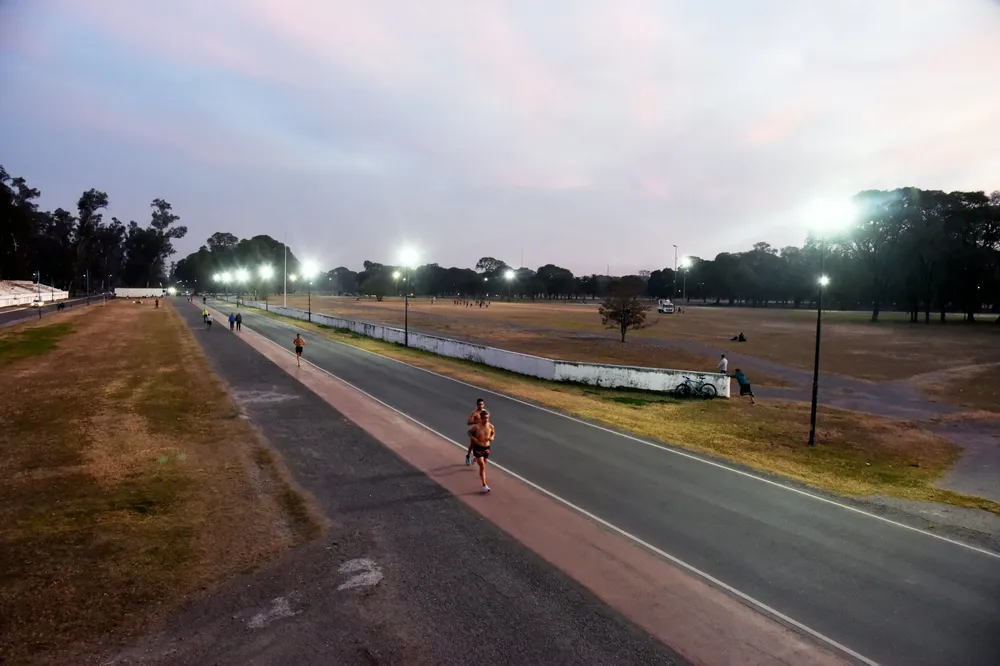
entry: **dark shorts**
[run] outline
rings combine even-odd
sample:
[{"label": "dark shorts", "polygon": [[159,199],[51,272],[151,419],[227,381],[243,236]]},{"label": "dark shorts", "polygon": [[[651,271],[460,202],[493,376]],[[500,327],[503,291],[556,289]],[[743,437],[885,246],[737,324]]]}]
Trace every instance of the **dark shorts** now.
[{"label": "dark shorts", "polygon": [[473,445],[472,449],[473,457],[478,458],[488,459],[490,454],[490,446],[485,446]]},{"label": "dark shorts", "polygon": [[740,396],[748,395],[752,395],[751,385],[749,384],[740,384]]},{"label": "dark shorts", "polygon": [[301,355],[303,351],[303,347],[301,346],[296,346],[295,349],[296,354]]}]

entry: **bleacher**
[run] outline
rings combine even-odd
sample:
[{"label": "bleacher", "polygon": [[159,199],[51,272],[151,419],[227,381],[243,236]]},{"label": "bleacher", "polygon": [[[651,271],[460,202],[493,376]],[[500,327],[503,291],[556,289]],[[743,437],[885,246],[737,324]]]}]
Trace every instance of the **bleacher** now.
[{"label": "bleacher", "polygon": [[0,307],[7,307],[19,305],[28,305],[38,297],[44,302],[63,300],[69,297],[69,293],[51,286],[26,280],[0,280]]}]

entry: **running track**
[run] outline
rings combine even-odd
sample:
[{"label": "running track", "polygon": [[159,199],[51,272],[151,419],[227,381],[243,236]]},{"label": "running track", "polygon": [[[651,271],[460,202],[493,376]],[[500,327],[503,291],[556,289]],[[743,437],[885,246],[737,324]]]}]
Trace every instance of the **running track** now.
[{"label": "running track", "polygon": [[[491,460],[801,624],[879,664],[994,666],[1000,662],[1000,559],[998,555],[937,538],[734,471],[596,427],[305,332],[308,360],[441,434],[463,442],[467,415],[477,396],[485,398],[499,433]],[[292,325],[244,312],[244,326],[288,348],[296,331]],[[456,446],[457,465],[464,456]],[[494,492],[504,490],[494,481]]]}]

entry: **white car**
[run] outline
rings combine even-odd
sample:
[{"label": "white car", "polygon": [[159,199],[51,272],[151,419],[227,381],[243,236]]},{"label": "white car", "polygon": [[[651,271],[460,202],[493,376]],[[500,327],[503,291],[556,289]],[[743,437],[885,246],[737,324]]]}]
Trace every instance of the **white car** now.
[{"label": "white car", "polygon": [[39,298],[37,298],[30,302],[30,307],[35,308],[41,307],[44,305],[44,301]]},{"label": "white car", "polygon": [[657,306],[657,312],[661,314],[673,314],[675,311],[675,307],[673,303],[668,299],[659,299]]}]

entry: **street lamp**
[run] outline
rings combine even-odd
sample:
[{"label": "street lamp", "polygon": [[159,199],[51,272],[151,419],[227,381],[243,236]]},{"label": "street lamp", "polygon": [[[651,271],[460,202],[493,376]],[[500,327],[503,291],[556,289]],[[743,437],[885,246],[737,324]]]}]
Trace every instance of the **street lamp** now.
[{"label": "street lamp", "polygon": [[318,269],[315,263],[307,260],[301,264],[299,274],[307,283],[308,321],[311,322],[311,285],[312,279],[318,271]]},{"label": "street lamp", "polygon": [[273,268],[269,265],[262,265],[259,269],[259,274],[264,283],[265,311],[269,310],[268,305],[268,282],[274,273]]},{"label": "street lamp", "polygon": [[398,292],[399,288],[398,282],[401,276],[401,272],[397,270],[393,272],[392,276],[394,280],[394,288],[396,292],[397,298],[399,294]]},{"label": "street lamp", "polygon": [[808,214],[810,220],[814,223],[820,242],[820,259],[817,304],[817,320],[810,418],[810,430],[808,444],[811,447],[816,445],[816,427],[818,403],[818,387],[821,345],[822,310],[822,298],[824,289],[830,284],[830,279],[824,272],[824,268],[827,236],[832,232],[851,225],[857,217],[857,210],[851,202],[835,201],[812,206]]},{"label": "street lamp", "polygon": [[504,275],[508,285],[508,302],[512,301],[511,300],[511,285],[516,276],[515,270],[508,269]]},{"label": "street lamp", "polygon": [[675,252],[675,258],[673,276],[673,284],[671,300],[674,301],[676,300],[676,280],[678,265],[678,244],[673,245]]},{"label": "street lamp", "polygon": [[418,261],[418,254],[416,250],[412,248],[405,248],[400,251],[400,262],[407,274],[403,278],[405,284],[404,286],[406,290],[404,294],[404,346],[408,347],[408,314],[409,292],[409,282],[407,279],[410,270],[415,269]]},{"label": "street lamp", "polygon": [[683,272],[683,286],[682,301],[686,302],[686,277],[687,273],[693,262],[690,257],[686,257],[681,258],[679,265]]}]

